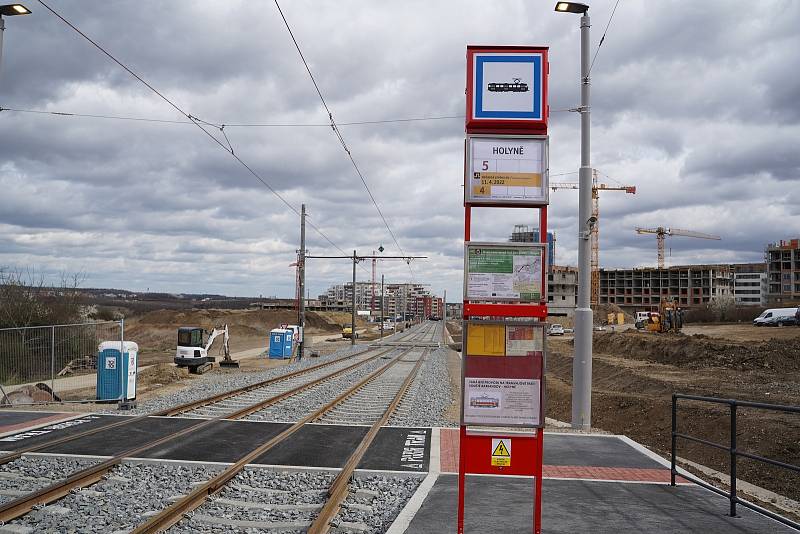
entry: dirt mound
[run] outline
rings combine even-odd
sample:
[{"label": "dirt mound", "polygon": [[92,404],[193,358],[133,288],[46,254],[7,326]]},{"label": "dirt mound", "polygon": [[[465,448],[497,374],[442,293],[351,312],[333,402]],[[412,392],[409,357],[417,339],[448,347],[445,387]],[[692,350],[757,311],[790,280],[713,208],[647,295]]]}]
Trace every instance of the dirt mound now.
[{"label": "dirt mound", "polygon": [[740,370],[760,370],[769,369],[784,372],[800,372],[800,337],[787,340],[772,339],[767,341],[744,344],[736,343],[726,343],[702,335],[688,336],[681,334],[649,334],[630,330],[622,333],[610,333],[594,334],[594,347],[596,351],[607,354],[688,368],[722,367]]},{"label": "dirt mound", "polygon": [[626,323],[634,323],[634,316],[626,312],[620,307],[615,304],[602,304],[598,305],[595,311],[595,317],[601,322],[605,322],[608,314],[611,313],[617,314],[618,313],[623,313]]},{"label": "dirt mound", "polygon": [[176,382],[188,378],[193,378],[185,369],[176,367],[167,363],[159,363],[148,368],[138,373],[137,379],[141,386],[150,386],[157,384],[164,385]]}]

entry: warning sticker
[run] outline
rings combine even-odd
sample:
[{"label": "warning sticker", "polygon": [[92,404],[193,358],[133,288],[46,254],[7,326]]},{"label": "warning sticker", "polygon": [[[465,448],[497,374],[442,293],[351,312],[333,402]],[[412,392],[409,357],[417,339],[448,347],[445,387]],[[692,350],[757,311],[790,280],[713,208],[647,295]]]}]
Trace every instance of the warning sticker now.
[{"label": "warning sticker", "polygon": [[492,438],[491,466],[502,467],[509,467],[511,464],[511,438],[499,438],[501,439]]}]

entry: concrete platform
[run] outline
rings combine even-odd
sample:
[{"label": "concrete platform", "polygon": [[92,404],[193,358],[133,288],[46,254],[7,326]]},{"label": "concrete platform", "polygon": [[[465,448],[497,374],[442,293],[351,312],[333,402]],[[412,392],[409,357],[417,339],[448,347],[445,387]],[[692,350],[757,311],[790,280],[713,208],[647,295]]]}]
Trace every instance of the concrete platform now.
[{"label": "concrete platform", "polygon": [[[554,480],[545,478],[543,482],[542,531],[546,533],[642,533],[646,532],[673,533],[701,532],[705,534],[718,533],[787,533],[796,531],[740,506],[738,518],[726,516],[728,505],[726,500],[697,486],[610,482],[583,480]],[[531,533],[533,521],[533,480],[501,477],[469,476],[467,482],[467,511],[465,517],[465,533]],[[434,532],[456,532],[457,475],[440,475],[405,532],[409,534],[428,534]]]},{"label": "concrete platform", "polygon": [[[712,533],[787,533],[796,531],[743,507],[738,507],[739,517],[728,517],[728,500],[679,478],[677,487],[669,486],[668,462],[623,436],[545,433],[542,515],[542,532],[553,533],[693,532]],[[438,446],[438,463],[432,460],[430,473],[418,492],[392,527],[389,534],[424,534],[432,532],[455,532],[457,521],[457,477],[458,429],[434,429],[432,440]],[[534,478],[469,475],[466,484],[465,533],[531,533],[533,524]]]},{"label": "concrete platform", "polygon": [[[139,458],[229,463],[237,461],[240,457],[289,427],[291,423],[274,423],[219,420],[195,432],[138,454]],[[258,458],[254,463],[266,465],[342,468],[354,448],[368,431],[368,427],[308,424],[282,443]],[[175,417],[150,417],[124,426],[42,449],[41,453],[93,456],[113,456],[135,448],[170,433],[204,422],[204,420]],[[431,429],[385,427],[380,430],[358,467],[364,469],[388,471],[427,472],[430,458],[430,441]],[[10,451],[46,443],[52,440],[109,424],[127,416],[89,414],[81,416],[66,423],[48,425],[36,430],[25,430],[0,438],[0,451]],[[15,417],[12,412],[0,412],[0,426],[6,418],[12,422]]]}]

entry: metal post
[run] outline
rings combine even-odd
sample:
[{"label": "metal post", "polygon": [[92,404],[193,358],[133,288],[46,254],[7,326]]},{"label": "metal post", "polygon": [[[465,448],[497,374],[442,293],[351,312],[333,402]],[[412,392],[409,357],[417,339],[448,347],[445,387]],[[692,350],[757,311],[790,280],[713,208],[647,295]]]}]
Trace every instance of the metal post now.
[{"label": "metal post", "polygon": [[590,17],[585,13],[580,20],[581,36],[581,166],[579,172],[578,262],[578,300],[575,316],[575,348],[573,365],[572,418],[572,428],[588,429],[591,425],[592,357],[592,339],[593,317],[590,305],[590,286],[591,282],[590,263],[590,254],[591,250],[590,237],[593,221],[590,221],[591,213],[591,198],[592,170],[590,164],[590,110],[589,45]]},{"label": "metal post", "polygon": [[304,340],[305,334],[304,330],[305,322],[305,257],[306,253],[305,246],[305,230],[306,208],[305,204],[301,204],[301,225],[299,269],[300,269],[299,284],[299,294],[298,319],[300,330],[300,338],[297,359],[301,361],[304,356]]},{"label": "metal post", "polygon": [[735,401],[731,404],[730,425],[730,517],[736,517],[737,489],[737,420],[737,405]]},{"label": "metal post", "polygon": [[357,257],[355,249],[353,255],[352,285],[352,289],[351,332],[351,346],[355,345],[356,329],[356,273]]},{"label": "metal post", "polygon": [[677,398],[674,393],[672,396],[671,431],[671,477],[670,482],[671,486],[676,486],[676,467],[677,431]]},{"label": "metal post", "polygon": [[447,303],[446,298],[446,288],[443,295],[442,314],[442,342],[446,344],[446,332],[447,314],[446,307]]},{"label": "metal post", "polygon": [[55,376],[55,326],[51,326],[51,401],[55,401],[55,388],[54,384]]},{"label": "metal post", "polygon": [[120,364],[117,366],[120,380],[120,397],[118,407],[120,410],[126,405],[126,395],[124,394],[122,385],[126,383],[127,378],[124,374],[125,365],[124,363],[125,359],[124,340],[124,319],[120,319]]},{"label": "metal post", "polygon": [[381,278],[381,285],[380,306],[380,338],[384,337],[384,276],[382,273]]}]

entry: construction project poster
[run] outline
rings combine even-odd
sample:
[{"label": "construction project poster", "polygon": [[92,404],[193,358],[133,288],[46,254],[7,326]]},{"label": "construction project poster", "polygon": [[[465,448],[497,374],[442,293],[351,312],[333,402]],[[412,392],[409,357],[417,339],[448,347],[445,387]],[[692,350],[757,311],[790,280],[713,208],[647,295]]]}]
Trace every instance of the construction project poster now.
[{"label": "construction project poster", "polygon": [[482,245],[478,246],[467,245],[466,263],[465,300],[474,300],[532,302],[540,302],[543,298],[542,278],[544,261],[544,246],[523,246]]},{"label": "construction project poster", "polygon": [[463,418],[464,424],[480,425],[517,426],[535,427],[540,425],[542,421],[541,390],[541,381],[537,379],[518,379],[496,378],[464,377],[464,397]]}]

